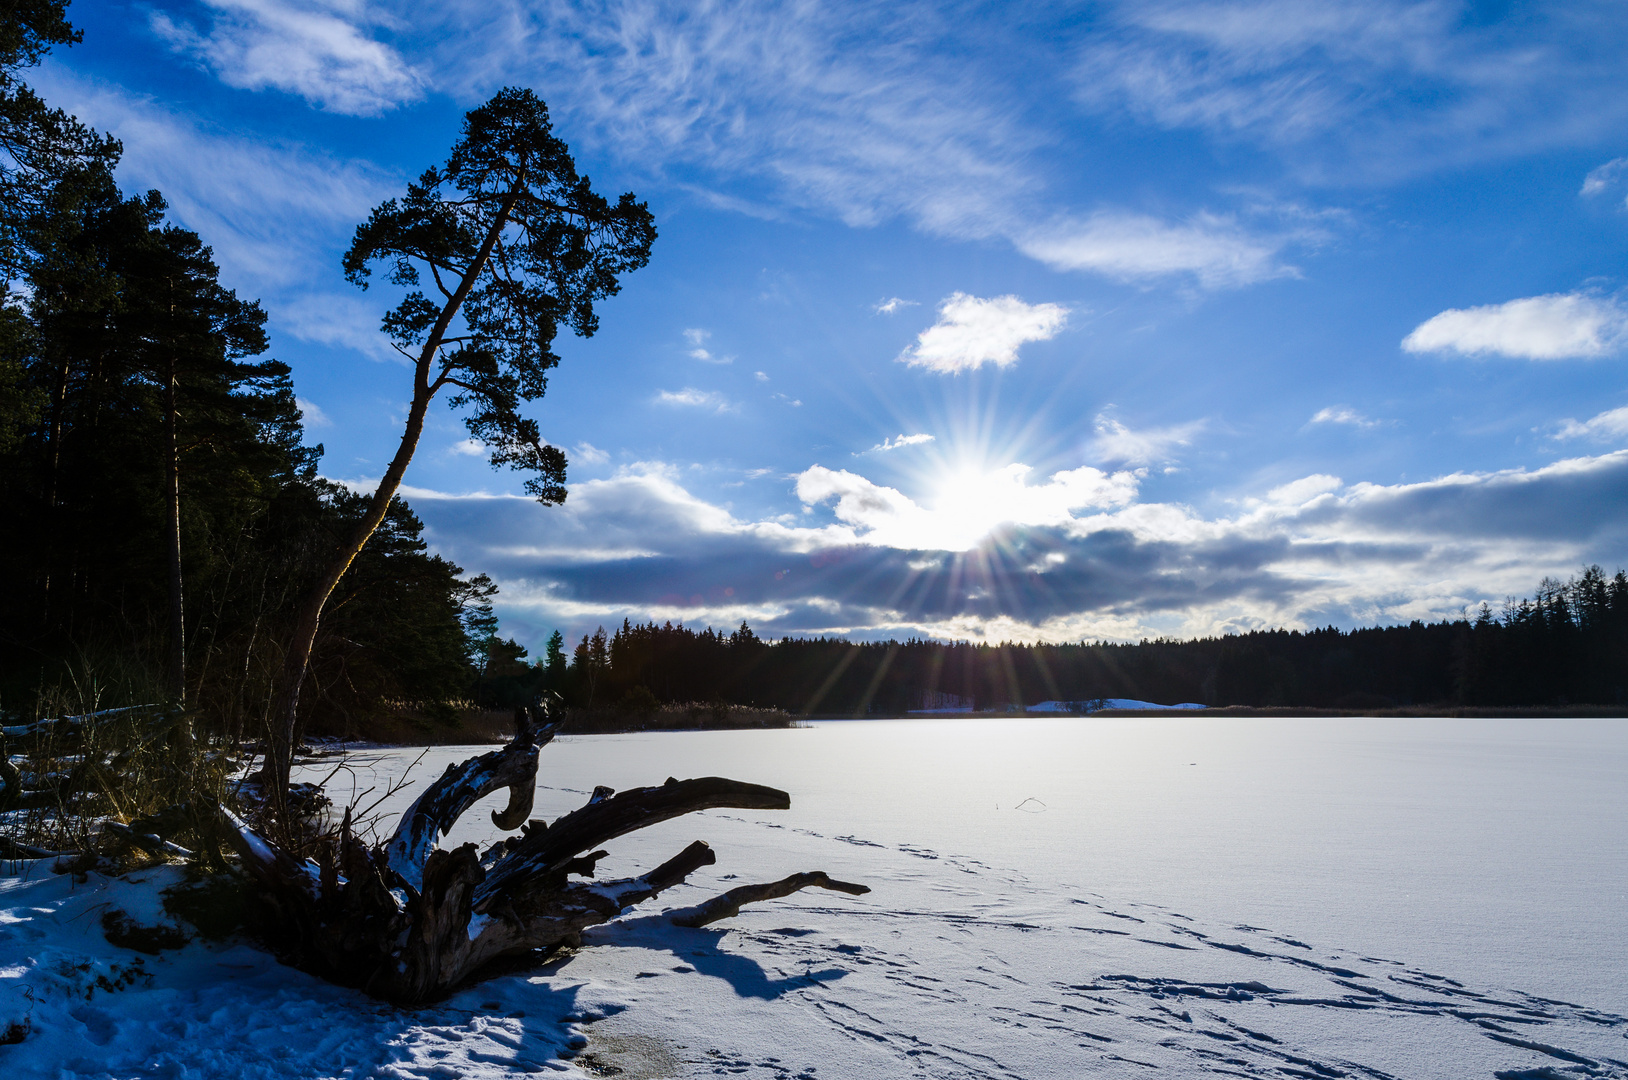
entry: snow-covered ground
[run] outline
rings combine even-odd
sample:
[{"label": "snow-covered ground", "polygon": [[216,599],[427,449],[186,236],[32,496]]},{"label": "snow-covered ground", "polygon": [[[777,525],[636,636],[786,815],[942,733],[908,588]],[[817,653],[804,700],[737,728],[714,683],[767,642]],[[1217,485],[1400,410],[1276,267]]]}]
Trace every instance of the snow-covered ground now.
[{"label": "snow-covered ground", "polygon": [[[790,812],[712,811],[617,840],[600,872],[613,877],[650,868],[697,837],[713,843],[720,860],[654,906],[587,934],[587,947],[534,970],[482,983],[429,1010],[394,1010],[287,970],[247,946],[202,945],[143,958],[104,941],[100,914],[115,906],[153,922],[158,872],[139,882],[0,877],[0,1024],[29,1012],[30,1036],[0,1053],[14,1077],[499,1076],[542,1071],[635,1078],[726,1074],[757,1078],[1187,1076],[1628,1078],[1628,722],[1592,720],[1260,720],[1173,714],[1162,718],[830,722],[796,730],[602,736],[561,740],[544,750],[537,814],[552,817],[581,803],[597,782],[623,788],[676,776],[729,775],[791,790]],[[672,928],[658,914],[738,884],[807,868],[873,886],[863,898],[814,891],[751,908],[739,918],[700,931]],[[366,751],[354,762],[360,787],[397,773],[413,753]],[[432,750],[413,775],[430,779],[465,750]],[[487,836],[490,818],[478,807],[449,842]]]}]

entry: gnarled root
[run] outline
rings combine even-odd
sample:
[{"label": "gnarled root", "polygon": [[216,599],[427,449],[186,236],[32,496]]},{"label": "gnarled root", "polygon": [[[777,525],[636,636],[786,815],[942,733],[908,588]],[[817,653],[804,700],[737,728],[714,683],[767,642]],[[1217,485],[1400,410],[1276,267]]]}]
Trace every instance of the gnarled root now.
[{"label": "gnarled root", "polygon": [[[568,878],[593,875],[602,842],[671,818],[707,808],[783,809],[790,796],[775,789],[714,777],[668,782],[617,794],[600,787],[588,804],[548,824],[534,819],[481,856],[472,843],[447,851],[434,845],[476,801],[499,788],[509,788],[509,806],[492,818],[501,828],[514,829],[531,812],[539,750],[557,730],[542,709],[517,711],[517,736],[505,748],[452,766],[415,801],[388,842],[369,848],[352,834],[348,812],[337,837],[302,863],[223,809],[222,826],[263,899],[274,947],[293,965],[390,1001],[413,1004],[442,996],[495,960],[558,945],[685,880],[690,873],[717,860],[710,847],[699,840],[644,876],[590,884]],[[764,885],[744,886],[681,914],[681,925],[700,926],[738,913],[742,905],[816,886],[859,895],[869,890],[812,872]]]}]

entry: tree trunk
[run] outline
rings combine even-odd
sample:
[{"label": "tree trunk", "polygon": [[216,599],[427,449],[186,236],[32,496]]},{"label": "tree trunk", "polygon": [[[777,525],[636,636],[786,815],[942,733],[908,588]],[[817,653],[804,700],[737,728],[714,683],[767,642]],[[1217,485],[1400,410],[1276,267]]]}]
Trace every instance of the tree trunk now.
[{"label": "tree trunk", "polygon": [[[587,884],[569,880],[572,875],[592,877],[604,841],[693,811],[718,807],[785,809],[790,796],[775,789],[715,777],[678,781],[616,794],[598,787],[587,804],[549,824],[537,819],[521,826],[532,807],[538,754],[559,727],[534,710],[517,710],[517,736],[504,748],[452,766],[412,804],[388,842],[369,848],[353,834],[348,810],[338,833],[319,844],[316,858],[301,862],[224,810],[225,829],[264,902],[272,945],[292,965],[390,1001],[407,1004],[435,1000],[474,978],[493,961],[554,947],[685,880],[690,873],[717,860],[709,846],[699,840],[643,876]],[[812,885],[860,896],[870,890],[814,872],[763,885],[743,886],[684,913],[680,925],[698,926],[739,913],[742,904],[780,897]],[[434,845],[477,800],[503,787],[510,792],[506,809],[491,816],[500,829],[523,831],[479,854],[471,843],[447,852]]]},{"label": "tree trunk", "polygon": [[185,635],[180,512],[177,377],[173,354],[170,358],[165,387],[165,494],[167,518],[166,539],[168,550],[169,631],[170,649],[168,677],[171,700],[178,705],[184,705],[186,693]]},{"label": "tree trunk", "polygon": [[273,813],[280,819],[286,816],[285,802],[298,716],[298,701],[326,604],[338,583],[384,518],[416,450],[429,403],[439,388],[430,381],[431,370],[448,329],[488,262],[518,195],[514,194],[503,202],[474,260],[430,330],[415,365],[413,394],[407,422],[396,453],[373,496],[363,520],[348,542],[337,550],[326,572],[301,603],[285,660],[279,688],[272,710],[268,757],[269,795]]}]

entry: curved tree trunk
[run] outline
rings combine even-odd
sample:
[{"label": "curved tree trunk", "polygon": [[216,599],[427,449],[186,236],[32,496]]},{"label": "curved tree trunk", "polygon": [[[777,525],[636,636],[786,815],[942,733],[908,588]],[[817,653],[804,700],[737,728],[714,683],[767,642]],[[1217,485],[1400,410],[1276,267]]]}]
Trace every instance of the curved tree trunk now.
[{"label": "curved tree trunk", "polygon": [[[517,710],[517,735],[505,748],[453,765],[410,806],[389,841],[369,848],[352,833],[348,811],[337,835],[320,846],[317,857],[302,862],[225,810],[226,831],[267,906],[273,944],[292,965],[392,1002],[416,1003],[442,997],[495,960],[571,942],[582,929],[614,919],[628,908],[653,897],[717,858],[708,845],[697,840],[662,865],[638,877],[591,883],[569,879],[593,876],[602,842],[678,816],[707,808],[788,809],[790,796],[776,789],[715,777],[686,780],[622,792],[598,787],[586,805],[552,822],[530,821],[539,751],[558,729],[537,710]],[[742,904],[779,897],[812,885],[858,895],[870,890],[814,872],[737,890],[682,913],[681,925],[698,926],[739,913]],[[509,805],[491,816],[500,829],[522,831],[479,854],[472,843],[447,851],[435,844],[477,800],[506,787]]]},{"label": "curved tree trunk", "polygon": [[340,580],[383,521],[415,453],[429,404],[440,387],[431,377],[432,369],[451,325],[487,264],[505,226],[517,195],[509,198],[495,215],[482,245],[456,289],[448,296],[415,361],[413,391],[407,421],[396,452],[371,499],[363,520],[344,546],[336,551],[324,575],[301,602],[272,711],[268,747],[269,794],[273,812],[283,817],[298,714],[299,695],[306,676],[324,608]]}]

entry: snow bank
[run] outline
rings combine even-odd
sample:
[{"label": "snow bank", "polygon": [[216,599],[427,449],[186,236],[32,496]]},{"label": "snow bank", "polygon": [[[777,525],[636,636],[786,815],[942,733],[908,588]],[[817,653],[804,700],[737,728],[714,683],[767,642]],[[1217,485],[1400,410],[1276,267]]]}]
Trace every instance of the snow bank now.
[{"label": "snow bank", "polygon": [[160,891],[180,881],[180,871],[166,868],[115,881],[93,874],[81,885],[38,864],[7,864],[18,875],[0,877],[0,1024],[21,1013],[26,1035],[19,1044],[0,1048],[8,1080],[159,1077],[248,1080],[465,1077],[477,1080],[543,1071],[583,1075],[562,1061],[583,1038],[565,1017],[578,1007],[574,988],[516,977],[477,986],[432,1009],[398,1010],[284,967],[262,951],[244,944],[211,945],[199,942],[154,956],[111,945],[103,934],[102,913],[121,909],[141,926],[167,922]]}]

